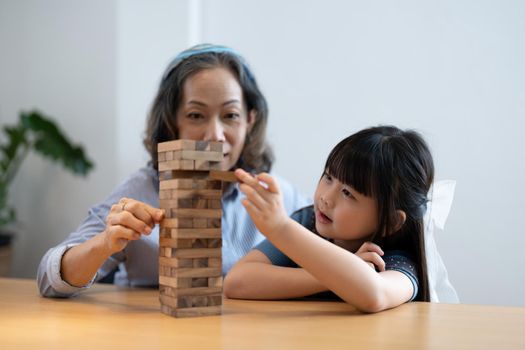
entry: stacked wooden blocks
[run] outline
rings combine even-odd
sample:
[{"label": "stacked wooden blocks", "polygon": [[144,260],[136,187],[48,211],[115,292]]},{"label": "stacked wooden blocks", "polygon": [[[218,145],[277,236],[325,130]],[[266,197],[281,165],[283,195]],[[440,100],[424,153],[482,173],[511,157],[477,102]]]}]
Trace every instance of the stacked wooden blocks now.
[{"label": "stacked wooden blocks", "polygon": [[158,144],[159,173],[160,185],[159,191],[160,207],[165,210],[166,215],[160,226],[159,277],[161,312],[176,317],[184,317],[221,314],[222,301],[222,252],[221,226],[222,208],[221,204],[222,188],[222,180],[233,180],[232,173],[218,171],[223,156],[221,143],[217,142],[182,140],[176,140]]}]

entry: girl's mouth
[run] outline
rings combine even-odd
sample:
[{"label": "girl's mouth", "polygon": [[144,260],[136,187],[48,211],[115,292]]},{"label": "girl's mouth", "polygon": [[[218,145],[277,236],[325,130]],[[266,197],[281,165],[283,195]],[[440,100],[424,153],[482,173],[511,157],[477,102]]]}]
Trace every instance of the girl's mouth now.
[{"label": "girl's mouth", "polygon": [[332,223],[332,220],[322,212],[320,210],[316,210],[316,219],[319,223],[324,224],[328,224]]}]

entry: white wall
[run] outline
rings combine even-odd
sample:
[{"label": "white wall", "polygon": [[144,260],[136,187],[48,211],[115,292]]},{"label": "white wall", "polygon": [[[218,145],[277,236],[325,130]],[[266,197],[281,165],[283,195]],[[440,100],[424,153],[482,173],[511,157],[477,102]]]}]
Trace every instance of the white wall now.
[{"label": "white wall", "polygon": [[525,192],[522,181],[525,177],[524,142],[523,136],[525,101],[525,3],[520,1],[285,1],[221,1],[205,0],[204,4],[203,40],[231,45],[247,56],[269,100],[271,113],[270,136],[278,156],[275,169],[308,193],[312,193],[329,150],[342,138],[364,127],[379,124],[391,124],[419,130],[428,139],[434,154],[438,179],[457,179],[455,202],[444,233],[437,233],[438,246],[449,269],[450,276],[464,303],[525,305],[525,278],[521,269],[525,262],[521,249],[525,244],[525,231],[521,222]]},{"label": "white wall", "polygon": [[525,189],[520,185],[525,173],[522,151],[525,147],[521,134],[525,101],[525,3],[518,1],[333,1],[211,1],[120,1],[74,2],[54,0],[43,5],[36,1],[0,1],[0,119],[12,122],[18,109],[36,106],[57,118],[74,140],[82,141],[97,163],[97,170],[84,182],[35,157],[30,158],[17,180],[14,197],[25,231],[18,240],[14,275],[32,276],[41,253],[76,227],[89,205],[101,199],[122,177],[143,164],[146,157],[140,142],[146,116],[161,72],[173,54],[191,43],[202,41],[229,44],[243,53],[251,64],[270,103],[270,137],[278,158],[275,169],[307,193],[312,193],[327,153],[339,139],[366,126],[388,123],[421,131],[428,140],[434,153],[438,179],[452,178],[458,181],[454,205],[445,232],[437,234],[438,244],[463,303],[524,305],[525,283],[521,269],[525,260],[519,249],[525,244],[524,230],[519,221]]},{"label": "white wall", "polygon": [[19,111],[36,108],[53,117],[73,141],[81,143],[95,162],[96,170],[86,179],[77,178],[64,171],[59,165],[45,161],[31,153],[24,163],[11,189],[13,203],[17,209],[19,228],[15,243],[14,265],[12,271],[13,276],[30,277],[35,275],[38,263],[45,250],[59,242],[78,225],[87,212],[87,207],[106,196],[116,181],[114,166],[116,159],[116,151],[114,141],[117,129],[115,115],[116,83],[115,76],[116,62],[115,5],[102,0],[86,2],[53,0],[44,2],[35,0],[29,1],[0,1],[0,119],[2,124],[16,122]]}]

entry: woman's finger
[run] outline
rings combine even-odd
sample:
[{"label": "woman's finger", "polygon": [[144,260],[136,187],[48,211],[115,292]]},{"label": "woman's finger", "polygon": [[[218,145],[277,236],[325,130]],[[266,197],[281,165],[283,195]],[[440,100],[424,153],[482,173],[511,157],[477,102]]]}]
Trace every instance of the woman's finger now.
[{"label": "woman's finger", "polygon": [[164,215],[164,210],[153,207],[143,202],[128,198],[124,197],[120,199],[119,204],[121,207],[122,211],[127,211],[131,212],[139,219],[143,221],[150,226],[153,227],[155,223],[159,223],[163,219]]},{"label": "woman's finger", "polygon": [[152,229],[149,225],[135,217],[132,212],[126,211],[120,212],[120,213],[108,216],[107,224],[113,226],[123,226],[132,230],[140,233],[144,233],[148,234],[151,233]]},{"label": "woman's finger", "polygon": [[115,225],[108,228],[108,232],[112,240],[118,240],[122,239],[129,240],[136,240],[140,239],[141,235],[140,233],[127,227],[120,225]]}]

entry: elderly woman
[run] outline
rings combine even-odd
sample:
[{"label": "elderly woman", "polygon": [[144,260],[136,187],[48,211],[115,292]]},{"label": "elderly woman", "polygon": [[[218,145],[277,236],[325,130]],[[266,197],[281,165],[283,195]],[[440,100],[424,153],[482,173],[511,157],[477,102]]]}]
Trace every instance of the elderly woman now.
[{"label": "elderly woman", "polygon": [[[221,164],[223,171],[239,168],[252,172],[270,172],[273,160],[272,153],[265,138],[268,115],[266,100],[259,89],[254,76],[243,58],[235,51],[224,46],[198,45],[180,53],[169,65],[164,74],[148,118],[144,144],[151,157],[149,164],[132,175],[117,187],[105,200],[91,208],[86,219],[65,241],[50,249],[41,260],[37,277],[40,292],[43,296],[66,297],[76,294],[116,270],[114,284],[132,286],[154,286],[158,284],[158,225],[164,214],[159,208],[159,181],[157,169],[157,143],[176,139],[188,139],[222,142],[224,158]],[[263,238],[241,205],[241,195],[237,185],[230,185],[224,189],[222,198],[223,274],[227,273],[233,265]],[[278,178],[287,212],[291,213],[307,204],[307,200],[283,179]]]}]

